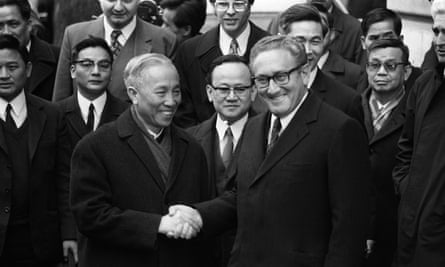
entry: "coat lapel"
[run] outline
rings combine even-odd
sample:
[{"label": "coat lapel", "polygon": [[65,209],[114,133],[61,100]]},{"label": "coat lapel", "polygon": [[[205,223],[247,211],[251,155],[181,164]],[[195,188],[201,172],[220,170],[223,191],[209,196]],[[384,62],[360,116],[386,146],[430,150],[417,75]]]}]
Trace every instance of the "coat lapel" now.
[{"label": "coat lapel", "polygon": [[366,130],[367,136],[370,141],[374,134],[374,130],[372,122],[372,117],[368,102],[369,101],[369,97],[371,90],[369,87],[362,93],[361,97],[363,113],[364,113],[364,123]]},{"label": "coat lapel", "polygon": [[320,69],[319,70],[317,66],[317,72],[312,85],[310,89],[322,100],[325,101],[327,90],[326,82],[325,80],[325,76]]},{"label": "coat lapel", "polygon": [[199,59],[199,64],[203,73],[208,73],[211,64],[214,59],[222,55],[222,53],[219,47],[219,25],[210,30],[202,36],[202,41],[195,51],[195,56]]},{"label": "coat lapel", "polygon": [[308,124],[316,120],[318,111],[321,103],[314,95],[310,94],[295,115],[287,127],[282,133],[278,141],[266,156],[259,169],[254,179],[251,184],[251,186],[255,184],[268,171],[273,167],[302,141],[309,133]]},{"label": "coat lapel", "polygon": [[127,142],[130,147],[135,153],[145,167],[147,171],[153,179],[158,187],[163,193],[165,190],[165,185],[163,180],[160,174],[161,173],[158,166],[155,158],[148,146],[142,134],[133,118],[131,114],[130,109],[129,109],[124,112],[122,116],[118,118],[117,122],[118,132],[120,137],[127,140]]},{"label": "coat lapel", "polygon": [[42,41],[37,38],[32,36],[31,38],[30,59],[32,63],[32,71],[30,79],[27,82],[27,92],[33,92],[38,86],[38,85],[55,71],[55,67],[57,64],[57,60],[55,56],[49,47],[45,46]]},{"label": "coat lapel", "polygon": [[5,138],[3,130],[0,130],[0,147],[7,155],[8,151]]},{"label": "coat lapel", "polygon": [[331,51],[330,51],[327,59],[324,65],[323,66],[322,70],[326,72],[338,73],[341,74],[345,72],[345,65],[344,63],[338,55]]},{"label": "coat lapel", "polygon": [[214,153],[213,149],[215,146],[215,140],[216,130],[215,126],[216,122],[216,112],[211,118],[205,121],[198,127],[194,133],[192,133],[195,138],[201,145],[206,155],[206,158],[209,160],[208,165],[210,173],[213,174],[215,173],[214,166],[215,159],[214,158]]},{"label": "coat lapel", "polygon": [[168,180],[167,181],[167,190],[173,186],[178,176],[181,171],[185,156],[187,152],[188,144],[188,140],[173,126],[171,126],[172,146],[172,156]]},{"label": "coat lapel", "polygon": [[109,93],[107,91],[107,98],[102,115],[100,120],[99,125],[100,126],[104,124],[116,120],[122,112],[123,111],[118,108],[119,104],[117,99]]},{"label": "coat lapel", "polygon": [[68,124],[72,127],[80,139],[88,133],[88,128],[87,130],[86,125],[82,118],[80,108],[78,104],[77,98],[77,94],[74,94],[67,103],[66,108],[66,120]]},{"label": "coat lapel", "polygon": [[47,117],[47,115],[42,111],[43,107],[33,100],[30,95],[26,94],[26,98],[28,111],[29,135],[28,141],[29,149],[29,159],[31,163],[36,151],[37,146],[42,135]]}]

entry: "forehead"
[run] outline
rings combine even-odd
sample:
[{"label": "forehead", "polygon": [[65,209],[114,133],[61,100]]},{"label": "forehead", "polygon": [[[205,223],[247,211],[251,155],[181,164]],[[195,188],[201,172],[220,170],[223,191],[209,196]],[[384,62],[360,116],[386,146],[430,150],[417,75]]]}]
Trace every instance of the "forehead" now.
[{"label": "forehead", "polygon": [[0,20],[7,20],[11,19],[24,20],[17,5],[3,5],[5,6],[0,6]]},{"label": "forehead", "polygon": [[297,21],[299,22],[294,22],[289,25],[289,33],[288,35],[296,37],[299,36],[311,36],[309,37],[317,36],[321,36],[323,35],[322,28],[321,24],[319,22],[311,21]]},{"label": "forehead", "polygon": [[78,58],[93,58],[110,59],[110,56],[104,48],[99,46],[95,46],[97,47],[88,47],[83,49],[79,51],[78,56]]},{"label": "forehead", "polygon": [[247,65],[244,64],[239,62],[229,62],[221,64],[216,67],[215,67],[212,73],[212,78],[213,82],[217,82],[220,80],[244,80],[249,81],[251,77],[250,71]]},{"label": "forehead", "polygon": [[167,82],[179,82],[179,76],[174,66],[167,64],[158,64],[154,65],[146,66],[141,72],[142,79],[147,83],[153,84]]},{"label": "forehead", "polygon": [[[291,53],[291,52],[284,48],[276,48],[278,49],[269,50],[261,52],[254,58],[252,65],[252,70],[255,75],[269,75],[278,72],[282,71],[286,71],[291,68],[296,66],[297,63],[295,57]],[[304,51],[301,52],[304,53]]]},{"label": "forehead", "polygon": [[388,47],[384,48],[380,48],[370,51],[369,55],[369,59],[372,60],[388,61],[389,60],[401,61],[402,59],[403,53],[401,49],[399,48],[391,47]]},{"label": "forehead", "polygon": [[395,32],[394,27],[392,20],[383,20],[385,21],[381,21],[371,24],[368,30],[368,36],[371,35],[377,35],[388,32]]},{"label": "forehead", "polygon": [[24,61],[21,56],[19,52],[15,50],[11,49],[0,49],[0,62],[14,62],[23,63],[24,65]]},{"label": "forehead", "polygon": [[436,27],[445,28],[445,14],[437,14],[433,19],[433,27]]}]

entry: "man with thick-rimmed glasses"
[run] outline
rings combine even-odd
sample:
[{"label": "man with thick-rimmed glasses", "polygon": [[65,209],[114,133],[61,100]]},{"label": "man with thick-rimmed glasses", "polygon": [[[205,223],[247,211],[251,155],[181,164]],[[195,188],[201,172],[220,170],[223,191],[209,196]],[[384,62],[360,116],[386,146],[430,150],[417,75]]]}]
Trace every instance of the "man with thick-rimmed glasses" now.
[{"label": "man with thick-rimmed glasses", "polygon": [[[202,35],[188,40],[179,47],[175,61],[177,67],[180,75],[183,100],[176,115],[175,122],[184,127],[192,126],[210,118],[215,111],[213,105],[208,101],[206,93],[206,77],[208,74],[211,62],[218,57],[224,55],[233,54],[241,56],[247,59],[251,48],[257,41],[268,34],[249,21],[250,13],[254,0],[211,0],[219,25]],[[262,111],[266,108],[258,103],[254,103],[253,108],[258,111]]]}]

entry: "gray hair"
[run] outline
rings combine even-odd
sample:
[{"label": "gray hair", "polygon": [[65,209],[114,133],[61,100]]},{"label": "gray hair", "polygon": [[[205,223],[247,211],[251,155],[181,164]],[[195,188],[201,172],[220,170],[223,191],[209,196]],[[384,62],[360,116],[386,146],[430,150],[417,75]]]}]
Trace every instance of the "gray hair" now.
[{"label": "gray hair", "polygon": [[137,88],[142,87],[143,79],[142,73],[143,71],[152,67],[157,67],[161,65],[166,65],[171,67],[176,70],[175,66],[169,58],[164,55],[156,53],[147,53],[132,58],[127,64],[124,71],[123,76],[124,81],[126,88],[132,87]]},{"label": "gray hair", "polygon": [[439,14],[445,14],[445,0],[433,0],[431,4],[431,10],[430,8],[432,18],[434,19],[435,16]]}]

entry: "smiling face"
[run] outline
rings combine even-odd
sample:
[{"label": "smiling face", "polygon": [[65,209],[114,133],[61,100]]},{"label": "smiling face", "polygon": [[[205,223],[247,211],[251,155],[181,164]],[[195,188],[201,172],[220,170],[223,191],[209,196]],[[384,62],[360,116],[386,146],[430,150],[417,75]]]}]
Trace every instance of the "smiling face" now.
[{"label": "smiling face", "polygon": [[173,66],[165,64],[148,67],[141,73],[142,79],[138,88],[134,88],[134,92],[129,94],[136,111],[150,130],[157,133],[163,128],[168,127],[171,123],[175,113],[181,101],[181,93],[179,83],[179,76],[176,70]]},{"label": "smiling face", "polygon": [[121,29],[130,23],[134,16],[136,15],[138,6],[139,0],[99,0],[100,5],[105,17],[110,25],[115,29]]},{"label": "smiling face", "polygon": [[[408,70],[409,66],[405,66],[400,64],[393,71],[385,69],[383,65],[377,70],[373,71],[368,67],[367,69],[368,81],[371,87],[377,94],[386,95],[392,95],[404,86],[404,82],[408,77]],[[386,63],[399,63],[403,62],[403,53],[401,49],[392,47],[388,47],[386,48],[379,48],[372,50],[369,54],[368,58],[368,62],[381,64]]]},{"label": "smiling face", "polygon": [[[76,81],[77,87],[80,93],[85,97],[89,99],[94,99],[101,95],[106,90],[111,78],[111,60],[107,51],[101,47],[89,47],[79,51],[76,61],[80,63],[74,63],[71,67],[71,78]],[[88,66],[88,64],[84,64],[84,62],[93,62],[93,66]],[[108,69],[103,66],[109,65]]]},{"label": "smiling face", "polygon": [[25,85],[27,80],[30,76],[31,72],[31,63],[26,64],[18,51],[9,49],[0,49],[0,97],[8,101],[14,99],[23,89]]},{"label": "smiling face", "polygon": [[[217,18],[219,23],[227,34],[233,38],[235,38],[239,36],[247,26],[248,20],[250,16],[250,6],[249,1],[245,0],[217,0],[213,5],[215,10],[215,14]],[[234,3],[237,4],[244,4],[246,10],[242,11],[236,11],[234,7]],[[219,3],[223,3],[229,6],[227,10],[223,11],[217,8]]]},{"label": "smiling face", "polygon": [[[265,102],[272,113],[281,118],[292,112],[297,106],[306,92],[307,90],[303,83],[300,71],[296,70],[289,73],[289,81],[283,85],[276,84],[274,80],[270,78],[269,86],[262,88],[257,88],[259,94]],[[252,63],[252,70],[255,77],[271,77],[280,72],[288,72],[298,66],[299,64],[295,58],[288,50],[282,49],[274,49],[261,52],[257,55]]]},{"label": "smiling face", "polygon": [[[232,62],[227,62],[215,67],[212,73],[212,85],[207,87],[207,93],[209,101],[213,103],[216,112],[220,115],[222,119],[232,123],[243,117],[248,111],[251,105],[252,101],[254,101],[256,95],[256,91],[252,88],[251,75],[249,69],[245,64]],[[227,88],[242,87],[247,87],[250,89],[239,95],[232,91],[225,97],[220,95],[213,87]]]}]

